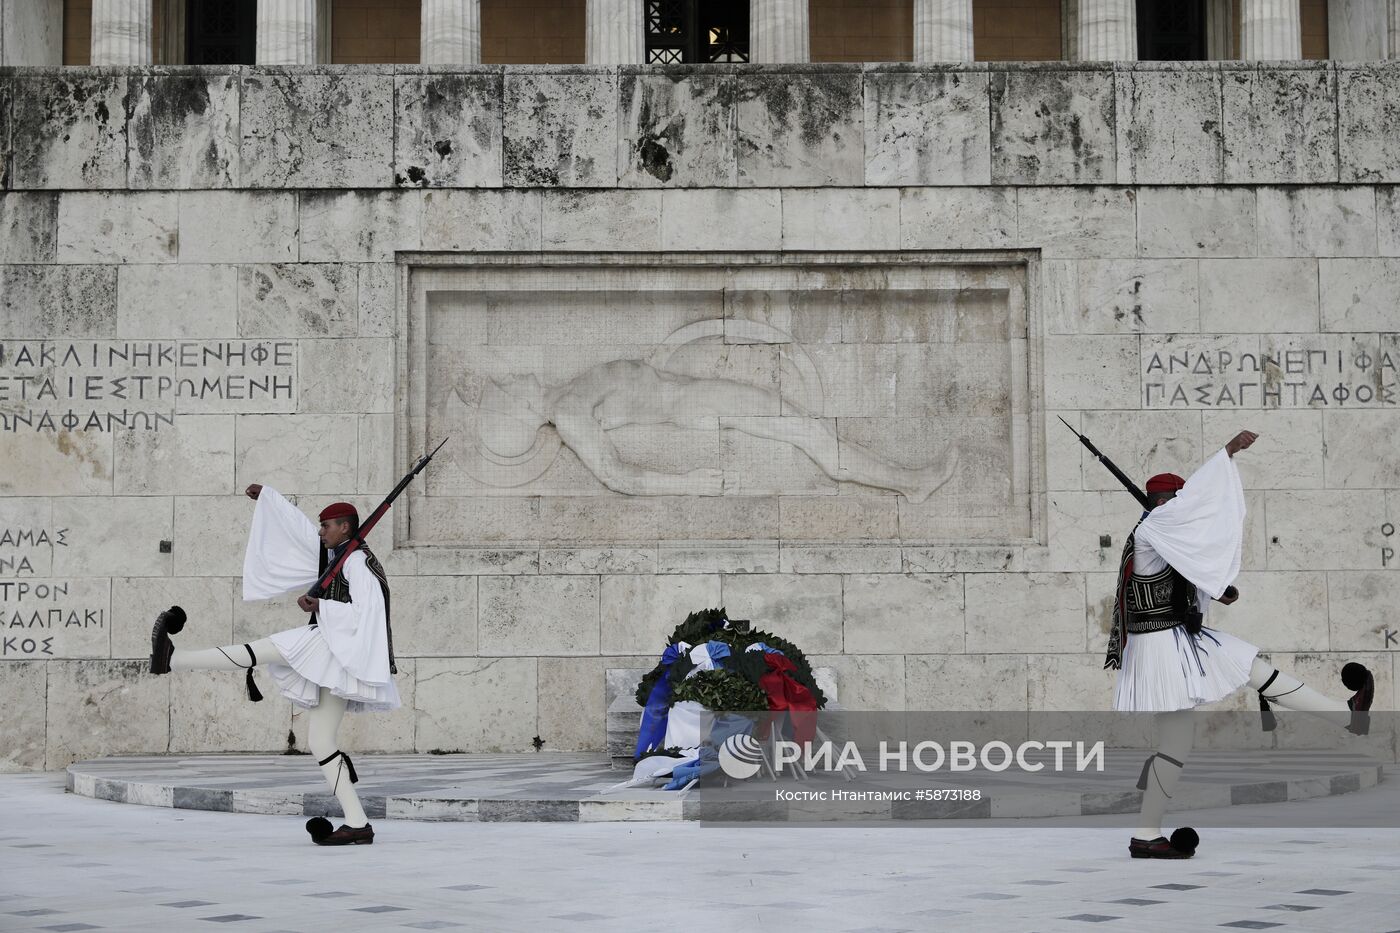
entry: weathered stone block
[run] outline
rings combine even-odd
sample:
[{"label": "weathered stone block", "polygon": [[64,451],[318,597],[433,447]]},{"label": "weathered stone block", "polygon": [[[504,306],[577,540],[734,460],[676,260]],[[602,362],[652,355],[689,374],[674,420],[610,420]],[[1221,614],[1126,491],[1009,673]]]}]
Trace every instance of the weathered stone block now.
[{"label": "weathered stone block", "polygon": [[13,81],[13,113],[10,125],[10,140],[13,151],[10,187],[78,190],[89,189],[118,189],[127,187],[127,130],[128,78],[122,75],[89,73],[80,76],[52,75],[18,78]]},{"label": "weathered stone block", "polygon": [[241,185],[251,188],[339,188],[382,187],[390,184],[394,133],[393,76],[358,72],[304,73],[295,69],[286,71],[252,71],[241,79]]},{"label": "weathered stone block", "polygon": [[4,748],[0,753],[0,772],[36,771],[45,769],[47,664],[40,662],[6,660],[0,667],[0,703],[6,711],[6,740]]},{"label": "weathered stone block", "polygon": [[655,547],[581,547],[542,548],[539,553],[539,572],[547,574],[657,574],[657,555]]},{"label": "weathered stone block", "polygon": [[238,187],[240,183],[240,92],[238,76],[232,73],[150,75],[130,78],[131,112],[128,122],[127,183],[132,188],[193,189]]},{"label": "weathered stone block", "polygon": [[780,535],[785,540],[845,541],[868,539],[894,540],[898,537],[897,504],[893,496],[874,495],[866,496],[780,496],[779,501]]},{"label": "weathered stone block", "polygon": [[119,495],[218,495],[234,492],[234,415],[184,415],[177,418],[173,427],[163,427],[160,431],[122,430],[114,434],[113,469],[114,492]]},{"label": "weathered stone block", "polygon": [[1395,310],[1400,301],[1400,259],[1325,259],[1319,261],[1322,329],[1326,331],[1379,331],[1394,330],[1396,326]]},{"label": "weathered stone block", "polygon": [[243,548],[229,546],[229,541],[246,541],[255,504],[241,496],[220,496],[216,497],[176,497],[174,511],[174,564],[173,573],[180,577],[241,577],[243,568]]},{"label": "weathered stone block", "polygon": [[661,238],[662,194],[654,191],[618,190],[584,191],[562,190],[543,192],[542,240],[545,249],[598,250],[652,250]]},{"label": "weathered stone block", "polygon": [[1103,670],[1103,654],[1101,650],[1085,654],[1056,654],[1039,657],[1028,668],[1028,704],[1031,711],[1099,711],[1111,709],[1116,672]]},{"label": "weathered stone block", "polygon": [[179,193],[180,262],[287,262],[297,258],[298,214],[297,194],[292,193],[244,191],[191,191]]},{"label": "weathered stone block", "polygon": [[1329,649],[1329,629],[1320,621],[1328,618],[1328,595],[1327,574],[1320,572],[1243,572],[1234,582],[1240,593],[1239,601],[1229,606],[1212,603],[1208,611],[1208,625],[1229,632],[1267,651],[1325,651]]},{"label": "weathered stone block", "polygon": [[660,542],[657,549],[657,573],[777,573],[780,569],[780,549],[777,542],[750,541],[742,543],[706,543]]},{"label": "weathered stone block", "polygon": [[111,496],[91,498],[73,496],[54,500],[53,521],[56,527],[69,529],[69,547],[58,549],[54,556],[54,574],[59,575],[104,576],[168,576],[171,572],[171,554],[161,552],[160,543],[171,538],[172,520],[167,499]]},{"label": "weathered stone block", "polygon": [[1318,263],[1317,259],[1200,259],[1200,330],[1209,333],[1254,332],[1313,332],[1319,329],[1318,289]]},{"label": "weathered stone block", "polygon": [[1143,188],[1138,193],[1138,251],[1141,256],[1189,256],[1250,257],[1257,254],[1257,240],[1255,194],[1252,189],[1199,187],[1195,188]]},{"label": "weathered stone block", "polygon": [[417,660],[417,713],[415,741],[416,751],[520,752],[529,750],[536,732],[538,703],[537,662],[535,658],[425,659]]},{"label": "weathered stone block", "polygon": [[[905,701],[905,657],[898,655],[865,655],[842,654],[838,655],[807,655],[815,676],[827,694],[828,705],[837,700],[842,710],[876,710],[895,711],[909,709]],[[839,694],[834,697],[829,678],[822,676],[828,670],[839,689]]]},{"label": "weathered stone block", "polygon": [[421,243],[421,221],[423,198],[419,192],[380,191],[330,191],[326,192],[304,192],[299,195],[300,225],[299,260],[304,262],[392,262],[397,251],[419,250]]},{"label": "weathered stone block", "polygon": [[392,619],[395,635],[395,653],[405,657],[448,656],[474,656],[477,652],[477,578],[470,576],[396,576],[390,580]]},{"label": "weathered stone block", "polygon": [[961,653],[964,649],[963,576],[958,574],[941,575],[883,573],[846,576],[843,591],[844,627],[844,650],[856,654]]},{"label": "weathered stone block", "polygon": [[392,413],[360,415],[358,421],[358,441],[357,490],[388,490],[398,481],[399,475],[395,470],[393,445],[394,431]]},{"label": "weathered stone block", "polygon": [[358,332],[361,337],[382,336],[392,337],[397,334],[396,308],[399,267],[392,263],[359,264],[358,271]]},{"label": "weathered stone block", "polygon": [[1384,198],[1375,188],[1363,186],[1343,187],[1304,187],[1260,188],[1256,190],[1260,255],[1309,257],[1372,256],[1377,254],[1377,200]]},{"label": "weathered stone block", "polygon": [[355,335],[358,322],[358,282],[356,268],[352,265],[303,263],[299,264],[254,265],[239,267],[238,308],[240,335],[248,337],[342,337]]},{"label": "weathered stone block", "polygon": [[1020,398],[1011,375],[1016,341],[1004,343],[899,344],[895,346],[895,414],[904,417],[960,415],[966,417],[1003,415],[1016,409]]},{"label": "weathered stone block", "polygon": [[704,189],[666,191],[662,197],[662,250],[778,250],[782,243],[782,217],[780,193],[777,189],[743,190],[710,188]]},{"label": "weathered stone block", "polygon": [[1196,332],[1200,327],[1197,260],[1116,259],[1112,260],[1051,260],[1042,264],[1042,287],[1047,298],[1046,331],[1055,334],[1115,334]]},{"label": "weathered stone block", "polygon": [[111,658],[147,659],[151,649],[151,629],[158,614],[174,605],[180,605],[187,612],[188,622],[177,641],[177,647],[190,648],[233,644],[232,613],[235,601],[241,601],[241,587],[237,579],[223,577],[114,577],[111,582]]},{"label": "weathered stone block", "polygon": [[503,79],[501,71],[495,68],[490,73],[400,74],[395,76],[395,126],[394,183],[401,187],[499,187],[502,183],[502,109]]},{"label": "weathered stone block", "polygon": [[865,184],[870,185],[983,185],[991,183],[990,132],[987,74],[973,71],[914,71],[891,69],[865,72]]},{"label": "weathered stone block", "polygon": [[1017,246],[1041,249],[1044,258],[1132,256],[1136,251],[1137,241],[1136,192],[1130,189],[1102,188],[1052,188],[1020,188],[1017,195]]},{"label": "weathered stone block", "polygon": [[1126,184],[1214,184],[1223,181],[1224,142],[1220,71],[1212,69],[1150,65],[1144,68],[1124,66],[1115,71],[1118,182]]},{"label": "weathered stone block", "polygon": [[905,658],[905,709],[916,711],[1017,711],[1027,709],[1028,663],[1026,656],[1017,654],[996,654],[976,655],[947,654],[943,655],[910,655]]},{"label": "weathered stone block", "polygon": [[[1252,430],[1260,436],[1248,452],[1235,459],[1246,489],[1294,489],[1321,488],[1324,484],[1323,412],[1319,411],[1257,410],[1251,411],[1203,411],[1203,438],[1202,457],[1209,458],[1241,430]],[[1331,422],[1328,428],[1330,445]]]},{"label": "weathered stone block", "polygon": [[64,266],[10,265],[0,267],[0,308],[4,313],[6,338],[11,340],[32,338],[51,339],[62,337],[115,337],[117,324],[117,269],[110,266]]},{"label": "weathered stone block", "polygon": [[1400,426],[1400,413],[1392,411],[1327,411],[1325,418],[1325,476],[1328,487],[1373,490],[1400,487],[1400,438],[1395,435]]},{"label": "weathered stone block", "polygon": [[1337,119],[1335,74],[1331,67],[1320,63],[1317,67],[1296,70],[1267,66],[1222,71],[1225,183],[1324,183],[1337,181]]},{"label": "weathered stone block", "polygon": [[538,675],[540,690],[538,704],[540,737],[545,740],[545,751],[601,751],[605,748],[606,693],[604,679],[607,670],[648,664],[648,659],[616,656],[595,658],[540,658]]},{"label": "weathered stone block", "polygon": [[117,335],[124,338],[178,339],[235,337],[238,333],[237,316],[237,268],[229,265],[169,264],[124,264],[117,268]]},{"label": "weathered stone block", "polygon": [[[28,433],[26,428],[18,428],[26,431],[0,446],[0,495],[102,496],[112,493],[113,440],[111,435],[102,432],[70,431]],[[53,412],[55,423],[63,416],[61,410]],[[15,414],[26,413],[29,409],[16,406]]]},{"label": "weathered stone block", "polygon": [[1388,640],[1385,633],[1397,631],[1393,607],[1400,603],[1400,576],[1386,571],[1334,571],[1327,574],[1328,613],[1330,638],[1328,647],[1332,650],[1346,652],[1393,648],[1395,635]]},{"label": "weathered stone block", "polygon": [[1046,569],[1064,571],[1097,571],[1116,572],[1120,562],[1122,545],[1140,517],[1142,508],[1127,492],[1093,492],[1057,491],[1047,495],[1049,536],[1049,549],[1046,558]]},{"label": "weathered stone block", "polygon": [[601,587],[601,651],[617,654],[659,655],[672,631],[690,612],[721,606],[720,577],[715,574],[657,576],[627,575],[602,577]]},{"label": "weathered stone block", "polygon": [[1080,409],[1113,408],[1135,405],[1140,393],[1139,346],[1136,337],[1083,335],[1072,337],[1045,337],[1045,403],[1047,408]]},{"label": "weathered stone block", "polygon": [[1064,70],[992,72],[990,87],[991,181],[997,185],[1114,184],[1116,175],[1114,74],[1109,67],[1083,71]]},{"label": "weathered stone block", "polygon": [[618,177],[617,153],[618,79],[612,69],[590,69],[583,73],[513,72],[504,78],[504,121],[503,134],[504,184],[515,187],[615,187]]},{"label": "weathered stone block", "polygon": [[76,760],[112,755],[164,752],[168,748],[170,719],[170,678],[150,677],[147,661],[88,660],[84,661],[55,661],[48,664],[48,722],[45,767],[50,770],[62,769]]},{"label": "weathered stone block", "polygon": [[1400,75],[1387,65],[1345,65],[1338,67],[1337,92],[1339,143],[1339,182],[1400,182]]},{"label": "weathered stone block", "polygon": [[892,250],[898,248],[900,231],[899,192],[894,190],[847,188],[843,189],[787,189],[782,192],[783,249],[812,250],[848,249],[857,250]]},{"label": "weathered stone block", "polygon": [[0,264],[25,263],[51,263],[56,261],[58,194],[34,192],[0,192]]},{"label": "weathered stone block", "polygon": [[[1133,411],[1089,411],[1083,413],[1082,432],[1090,438],[1112,438],[1113,461],[1140,484],[1149,476],[1166,471],[1188,476],[1204,459],[1201,447],[1200,416],[1195,412],[1171,411]],[[1083,452],[1084,489],[1121,490],[1121,484],[1087,452]]]},{"label": "weathered stone block", "polygon": [[900,244],[902,248],[947,249],[1001,249],[1013,247],[1017,241],[1017,209],[1015,191],[1008,188],[959,188],[926,187],[900,189]]},{"label": "weathered stone block", "polygon": [[857,70],[838,70],[828,67],[819,72],[804,71],[788,74],[739,74],[736,79],[737,109],[737,183],[759,187],[795,186],[862,185],[864,176],[864,151],[862,74]]},{"label": "weathered stone block", "polygon": [[1382,547],[1390,543],[1382,534],[1381,526],[1387,519],[1374,490],[1270,490],[1265,495],[1268,524],[1267,561],[1270,570],[1367,570],[1382,568]]},{"label": "weathered stone block", "polygon": [[617,183],[624,187],[696,187],[733,185],[736,181],[737,77],[685,69],[670,69],[658,74],[652,69],[622,68],[617,89]]},{"label": "weathered stone block", "polygon": [[254,704],[248,700],[244,674],[235,672],[197,671],[176,672],[170,676],[170,751],[187,753],[253,751],[282,751],[286,746],[286,738],[292,723],[292,707],[277,696],[275,687],[267,677],[260,677],[260,687],[273,702]]},{"label": "weathered stone block", "polygon": [[1400,256],[1400,187],[1377,186],[1360,189],[1368,193],[1374,193],[1376,209],[1378,241],[1378,254],[1384,256]]},{"label": "weathered stone block", "polygon": [[299,343],[299,412],[392,412],[394,399],[395,349],[393,340],[380,338],[304,340]]},{"label": "weathered stone block", "polygon": [[528,250],[541,248],[541,194],[536,191],[480,191],[435,190],[424,194],[422,247],[426,250],[453,251]]},{"label": "weathered stone block", "polygon": [[584,656],[600,653],[599,581],[595,578],[575,576],[553,577],[523,576],[502,577],[489,576],[480,578],[479,613],[479,650],[482,655],[537,655]]},{"label": "weathered stone block", "polygon": [[286,495],[342,493],[355,487],[357,476],[357,445],[351,441],[356,437],[357,419],[353,414],[322,415],[239,416],[237,426],[235,489],[241,490],[251,483],[270,485]]},{"label": "weathered stone block", "polygon": [[969,574],[965,576],[966,594],[966,650],[971,653],[988,652],[1013,644],[1020,649],[1032,652],[1072,652],[1085,650],[1085,594],[1082,574],[1056,573],[1052,574]]},{"label": "weathered stone block", "polygon": [[904,570],[901,549],[895,545],[876,546],[869,544],[845,545],[795,545],[783,544],[781,549],[780,572],[802,574],[842,573],[847,574],[899,574]]},{"label": "weathered stone block", "polygon": [[755,627],[778,634],[801,647],[804,653],[838,653],[842,651],[842,581],[840,576],[831,575],[746,574],[722,576],[722,602],[732,618],[749,618]]}]

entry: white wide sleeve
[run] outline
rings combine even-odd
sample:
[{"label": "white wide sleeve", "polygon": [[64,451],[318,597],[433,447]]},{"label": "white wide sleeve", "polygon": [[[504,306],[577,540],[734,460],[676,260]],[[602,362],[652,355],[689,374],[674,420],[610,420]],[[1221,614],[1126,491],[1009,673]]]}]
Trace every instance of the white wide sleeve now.
[{"label": "white wide sleeve", "polygon": [[318,625],[332,653],[346,670],[365,684],[382,685],[390,681],[388,654],[386,612],[382,591],[379,581],[368,568],[363,554],[355,551],[347,560],[342,570],[350,588],[351,602],[344,603],[322,598],[317,611]]},{"label": "white wide sleeve", "polygon": [[304,514],[273,488],[264,486],[257,500],[244,559],[243,580],[243,600],[250,601],[280,596],[292,590],[309,588],[319,577],[319,537],[316,525]]},{"label": "white wide sleeve", "polygon": [[1145,541],[1169,564],[1213,599],[1220,597],[1240,571],[1245,510],[1245,499],[1238,468],[1223,448],[1191,475],[1175,498],[1152,510],[1142,521],[1135,532],[1136,540]]}]

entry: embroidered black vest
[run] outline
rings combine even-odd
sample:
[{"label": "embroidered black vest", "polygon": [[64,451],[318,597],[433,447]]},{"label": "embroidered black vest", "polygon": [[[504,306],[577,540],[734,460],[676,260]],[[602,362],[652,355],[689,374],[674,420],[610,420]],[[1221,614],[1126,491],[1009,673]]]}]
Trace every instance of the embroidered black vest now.
[{"label": "embroidered black vest", "polygon": [[1202,614],[1199,609],[1196,586],[1168,564],[1162,571],[1151,575],[1143,575],[1134,571],[1126,582],[1125,600],[1127,613],[1126,630],[1130,635],[1169,629],[1182,624],[1192,634],[1199,632],[1202,624]]},{"label": "embroidered black vest", "polygon": [[[391,673],[397,674],[395,658],[392,643],[392,632],[390,624],[390,592],[385,572],[373,553],[364,543],[356,549],[364,554],[367,567],[379,582],[383,596],[385,607],[386,639]],[[351,602],[350,588],[342,567],[321,597],[343,603]],[[320,565],[319,572],[323,574],[329,565],[332,557],[325,548],[318,548]],[[314,625],[318,624],[317,615],[313,613],[308,624]],[[337,560],[341,552],[338,549],[333,555]]]}]

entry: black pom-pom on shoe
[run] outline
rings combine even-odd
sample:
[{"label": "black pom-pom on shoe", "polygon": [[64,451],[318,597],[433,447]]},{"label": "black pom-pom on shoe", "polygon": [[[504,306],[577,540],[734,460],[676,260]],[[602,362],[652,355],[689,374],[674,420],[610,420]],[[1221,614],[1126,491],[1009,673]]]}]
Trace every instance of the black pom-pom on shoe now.
[{"label": "black pom-pom on shoe", "polygon": [[172,635],[181,633],[186,623],[187,616],[184,610],[179,605],[174,605],[157,617],[164,620],[167,633]]},{"label": "black pom-pom on shoe", "polygon": [[1341,675],[1345,687],[1355,692],[1347,702],[1348,708],[1352,710],[1351,722],[1347,727],[1348,731],[1358,735],[1369,735],[1369,712],[1374,700],[1375,687],[1373,674],[1363,665],[1357,662],[1349,662],[1343,667]]},{"label": "black pom-pom on shoe", "polygon": [[1194,854],[1199,844],[1199,835],[1192,827],[1181,827],[1174,831],[1169,840],[1171,846],[1178,851],[1184,853],[1189,856]]},{"label": "black pom-pom on shoe", "polygon": [[331,835],[334,830],[333,824],[329,820],[324,817],[314,817],[306,822],[305,826],[313,841],[319,844]]}]

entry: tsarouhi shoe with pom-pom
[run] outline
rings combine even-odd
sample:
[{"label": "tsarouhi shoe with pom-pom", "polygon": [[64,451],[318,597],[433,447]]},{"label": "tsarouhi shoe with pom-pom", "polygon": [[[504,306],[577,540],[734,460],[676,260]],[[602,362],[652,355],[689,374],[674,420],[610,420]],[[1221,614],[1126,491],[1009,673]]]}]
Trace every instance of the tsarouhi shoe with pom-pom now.
[{"label": "tsarouhi shoe with pom-pom", "polygon": [[1173,832],[1171,838],[1159,837],[1149,840],[1142,840],[1135,837],[1130,840],[1130,853],[1133,858],[1168,859],[1185,859],[1193,856],[1199,843],[1199,837],[1195,830],[1189,827],[1182,827]]},{"label": "tsarouhi shoe with pom-pom", "polygon": [[165,674],[170,672],[170,660],[174,650],[173,643],[170,636],[181,632],[186,622],[186,613],[180,606],[173,606],[159,615],[152,629],[152,646],[150,660],[150,670],[152,674]]},{"label": "tsarouhi shoe with pom-pom", "polygon": [[364,827],[354,828],[344,825],[332,832],[331,823],[325,817],[316,817],[307,821],[306,828],[315,844],[325,846],[338,846],[372,844],[374,837],[372,825],[367,823]]}]

